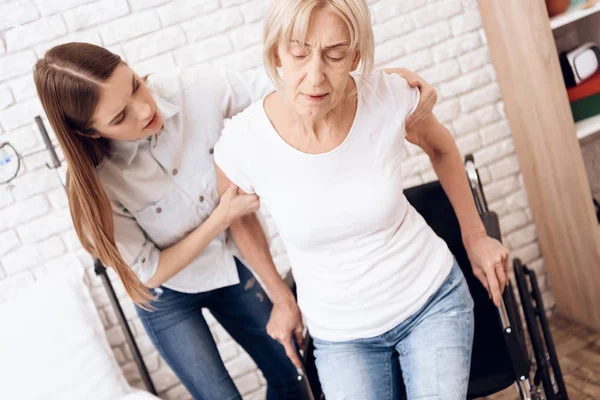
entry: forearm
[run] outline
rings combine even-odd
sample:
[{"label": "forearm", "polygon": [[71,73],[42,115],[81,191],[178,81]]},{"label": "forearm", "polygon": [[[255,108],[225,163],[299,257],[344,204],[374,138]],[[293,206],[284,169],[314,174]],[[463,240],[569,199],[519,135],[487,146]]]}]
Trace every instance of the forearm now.
[{"label": "forearm", "polygon": [[230,226],[231,235],[241,252],[243,256],[253,268],[259,276],[267,291],[272,302],[275,303],[289,301],[295,301],[292,293],[277,271],[270,253],[268,244],[261,226],[255,214],[248,214],[232,222]]},{"label": "forearm", "polygon": [[165,249],[160,252],[158,267],[154,275],[145,284],[149,287],[158,287],[189,265],[209,244],[213,240],[223,231],[228,227],[223,218],[217,213],[213,213],[210,217],[184,238],[175,244]]},{"label": "forearm", "polygon": [[440,129],[444,129],[445,132],[444,139],[437,148],[429,152],[429,156],[433,167],[450,201],[457,216],[461,229],[463,241],[466,245],[475,238],[486,235],[485,229],[475,205],[473,196],[471,192],[459,151],[453,138],[446,128],[440,125]]}]

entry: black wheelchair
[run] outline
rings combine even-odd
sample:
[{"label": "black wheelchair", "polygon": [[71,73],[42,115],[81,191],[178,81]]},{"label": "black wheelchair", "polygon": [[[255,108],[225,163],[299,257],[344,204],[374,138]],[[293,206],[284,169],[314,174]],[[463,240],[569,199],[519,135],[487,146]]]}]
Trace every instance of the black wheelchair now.
[{"label": "black wheelchair", "polygon": [[[568,398],[535,273],[517,259],[513,261],[514,272],[527,332],[525,332],[512,282],[503,293],[503,304],[498,309],[489,297],[484,287],[474,275],[462,241],[459,224],[450,202],[438,180],[404,190],[407,199],[424,218],[438,236],[445,240],[461,267],[474,300],[475,329],[468,396],[470,400],[496,393],[514,385],[523,400],[563,400]],[[497,213],[489,210],[473,157],[469,155],[465,159],[466,173],[478,210],[489,236],[502,240]],[[305,376],[298,376],[298,381],[304,381],[303,387],[307,400],[324,399],[319,382],[314,360],[312,339],[307,334],[301,353],[305,367]],[[293,277],[289,276],[288,283],[294,290]]]}]

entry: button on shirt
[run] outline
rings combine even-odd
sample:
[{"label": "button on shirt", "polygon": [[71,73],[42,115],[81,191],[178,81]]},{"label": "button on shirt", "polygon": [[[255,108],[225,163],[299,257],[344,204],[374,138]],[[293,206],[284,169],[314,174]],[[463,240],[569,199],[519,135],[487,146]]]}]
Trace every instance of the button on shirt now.
[{"label": "button on shirt", "polygon": [[[213,150],[223,128],[224,120],[236,114],[271,90],[272,86],[265,73],[238,74],[231,72],[221,72],[206,68],[195,68],[150,75],[148,83],[164,121],[164,126],[157,135],[134,141],[113,141],[113,152],[98,165],[97,172],[113,208],[116,243],[123,257],[144,283],[156,273],[160,251],[177,243],[207,219],[218,204],[218,197],[213,160]],[[228,241],[225,233],[220,233],[188,266],[164,283],[165,287],[187,293],[197,293],[239,283],[233,256],[237,251]]]}]

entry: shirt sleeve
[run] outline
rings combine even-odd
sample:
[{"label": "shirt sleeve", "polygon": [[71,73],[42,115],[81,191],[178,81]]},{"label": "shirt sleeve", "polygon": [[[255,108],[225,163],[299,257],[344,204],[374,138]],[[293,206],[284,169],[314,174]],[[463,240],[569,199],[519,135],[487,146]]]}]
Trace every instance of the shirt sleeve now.
[{"label": "shirt sleeve", "polygon": [[249,154],[249,149],[244,149],[244,138],[247,137],[247,133],[240,122],[239,116],[232,119],[225,127],[219,140],[215,146],[214,151],[214,160],[216,164],[228,178],[234,184],[247,193],[254,193],[255,191],[248,174],[248,167],[245,162],[245,155]]},{"label": "shirt sleeve", "polygon": [[147,238],[133,216],[127,211],[113,203],[113,210],[115,239],[118,249],[125,261],[136,274],[142,283],[147,282],[156,272],[159,260],[160,250],[155,247],[154,243]]},{"label": "shirt sleeve", "polygon": [[395,109],[400,119],[404,121],[415,111],[418,105],[420,97],[420,92],[418,88],[409,86],[407,81],[403,78],[396,74],[386,74],[384,73],[386,81],[395,105]]}]

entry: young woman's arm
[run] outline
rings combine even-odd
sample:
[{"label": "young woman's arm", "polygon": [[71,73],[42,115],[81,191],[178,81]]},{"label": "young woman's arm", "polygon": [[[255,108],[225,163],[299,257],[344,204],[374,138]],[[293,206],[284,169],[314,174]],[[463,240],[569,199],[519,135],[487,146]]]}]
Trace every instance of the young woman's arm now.
[{"label": "young woman's arm", "polygon": [[407,130],[406,139],[410,142],[422,148],[430,158],[433,167],[442,185],[452,204],[460,224],[463,241],[476,276],[486,288],[498,307],[501,303],[501,296],[508,279],[509,254],[507,249],[498,241],[488,236],[475,206],[474,200],[468,183],[459,151],[453,138],[449,131],[431,113]]},{"label": "young woman's arm", "polygon": [[[255,214],[249,213],[230,223],[230,233],[245,259],[259,276],[273,304],[273,308],[266,332],[274,339],[280,342],[284,347],[287,355],[297,368],[301,369],[302,365],[291,339],[295,338],[299,346],[302,342],[303,326],[301,315],[295,299],[291,291],[277,271],[270,252],[268,244],[261,226]],[[219,193],[224,193],[232,184],[220,168],[215,164],[215,168],[217,175],[217,184]]]},{"label": "young woman's arm", "polygon": [[118,246],[123,256],[127,260],[142,282],[149,288],[155,288],[161,285],[190,264],[208,245],[211,241],[227,228],[232,221],[245,214],[255,212],[259,207],[259,201],[257,196],[253,195],[237,194],[237,188],[231,187],[225,191],[218,206],[206,220],[184,238],[175,244],[161,251],[156,248],[145,236],[142,230],[133,217],[115,213],[115,234]]}]

